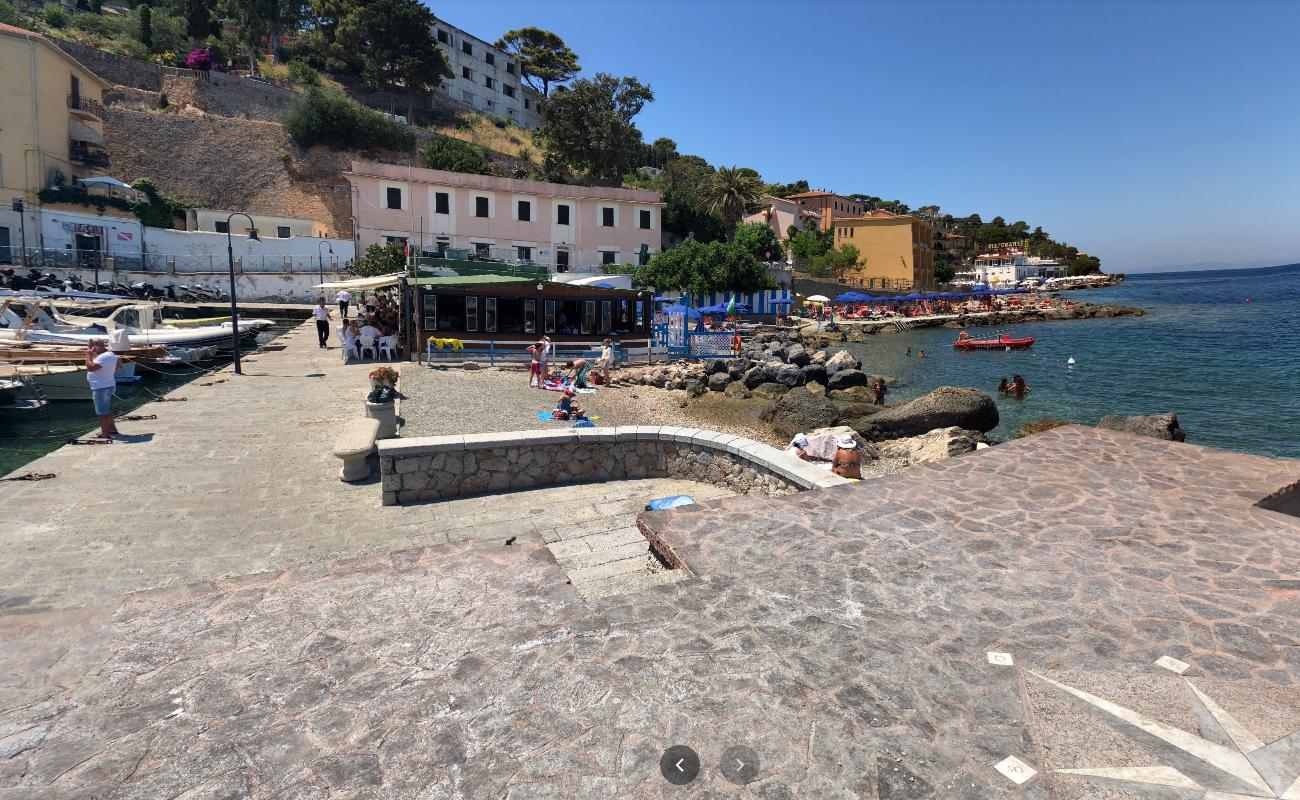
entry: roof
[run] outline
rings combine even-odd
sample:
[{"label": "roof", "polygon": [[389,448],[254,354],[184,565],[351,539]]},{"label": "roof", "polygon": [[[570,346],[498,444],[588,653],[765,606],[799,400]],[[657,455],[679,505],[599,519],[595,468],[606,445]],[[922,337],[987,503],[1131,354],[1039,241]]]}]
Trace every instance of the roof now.
[{"label": "roof", "polygon": [[830,196],[832,196],[836,193],[820,190],[816,190],[790,195],[784,199],[804,198]]},{"label": "roof", "polygon": [[403,273],[396,273],[391,275],[359,278],[341,281],[328,282],[316,285],[313,289],[355,290],[366,291],[381,288],[398,284],[402,277]]},{"label": "roof", "polygon": [[654,191],[613,187],[586,186],[464,173],[418,167],[410,167],[366,160],[353,160],[349,169],[343,173],[348,179],[367,178],[448,186],[489,191],[613,202],[618,201],[657,206],[664,205],[661,194]]},{"label": "roof", "polygon": [[81,63],[68,53],[56,45],[45,36],[37,32],[0,22],[0,34],[5,34],[34,41],[38,41],[49,47],[62,58],[84,72],[103,88],[108,88],[112,85],[107,81]]},{"label": "roof", "polygon": [[486,284],[526,283],[535,283],[536,279],[524,277],[492,274],[476,275],[436,276],[415,278],[408,281],[411,285],[426,286],[464,286]]}]

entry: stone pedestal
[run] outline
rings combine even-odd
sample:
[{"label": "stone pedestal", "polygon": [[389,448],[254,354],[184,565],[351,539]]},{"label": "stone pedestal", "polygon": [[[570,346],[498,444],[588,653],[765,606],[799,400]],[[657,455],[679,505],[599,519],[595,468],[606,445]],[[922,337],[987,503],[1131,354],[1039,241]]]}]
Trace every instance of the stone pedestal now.
[{"label": "stone pedestal", "polygon": [[376,439],[394,438],[397,434],[396,402],[374,403],[366,401],[366,417],[380,421],[380,428]]}]

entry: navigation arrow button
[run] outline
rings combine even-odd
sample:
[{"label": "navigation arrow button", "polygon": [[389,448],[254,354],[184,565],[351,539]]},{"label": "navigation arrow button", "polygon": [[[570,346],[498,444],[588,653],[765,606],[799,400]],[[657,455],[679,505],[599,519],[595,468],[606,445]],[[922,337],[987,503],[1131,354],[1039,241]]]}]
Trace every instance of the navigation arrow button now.
[{"label": "navigation arrow button", "polygon": [[688,746],[682,745],[675,745],[665,750],[660,760],[660,770],[665,780],[674,785],[684,785],[695,779],[700,771],[700,760],[698,754]]}]

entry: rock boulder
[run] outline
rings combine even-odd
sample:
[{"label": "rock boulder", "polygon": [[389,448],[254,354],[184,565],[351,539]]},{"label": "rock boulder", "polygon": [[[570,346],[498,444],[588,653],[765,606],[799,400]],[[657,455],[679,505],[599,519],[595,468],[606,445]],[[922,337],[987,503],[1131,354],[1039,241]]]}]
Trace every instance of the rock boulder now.
[{"label": "rock boulder", "polygon": [[775,399],[790,391],[790,387],[780,383],[772,382],[768,382],[759,385],[752,390],[752,396],[764,399]]},{"label": "rock boulder", "polygon": [[791,438],[796,434],[834,425],[837,419],[838,411],[834,403],[824,396],[817,396],[800,387],[788,391],[775,401],[772,407],[765,413],[777,434],[787,439]]},{"label": "rock boulder", "polygon": [[770,376],[766,367],[760,364],[752,367],[744,373],[741,379],[747,389],[753,390],[763,383],[769,382]]},{"label": "rock boulder", "polygon": [[829,374],[829,379],[828,388],[832,390],[842,390],[860,386],[865,386],[868,381],[867,375],[860,370],[855,369],[842,369]]},{"label": "rock boulder", "polygon": [[752,395],[742,381],[735,381],[728,384],[725,388],[725,395],[730,398],[737,399],[747,399]]},{"label": "rock boulder", "polygon": [[710,375],[708,381],[708,386],[709,390],[717,392],[724,392],[732,382],[731,376],[725,371],[720,372],[716,372]]},{"label": "rock boulder", "polygon": [[804,381],[803,374],[799,367],[793,364],[783,364],[776,368],[769,370],[773,381],[792,388],[801,385]]},{"label": "rock boulder", "polygon": [[943,387],[907,403],[886,409],[865,419],[858,430],[866,439],[878,441],[919,435],[935,429],[954,427],[973,431],[986,432],[996,427],[999,421],[997,406],[989,395],[972,388]]},{"label": "rock boulder", "polygon": [[828,374],[832,375],[842,370],[851,369],[859,369],[861,365],[860,361],[844,350],[839,350],[827,357],[825,364]]},{"label": "rock boulder", "polygon": [[1181,428],[1176,414],[1172,412],[1158,415],[1121,417],[1108,416],[1101,419],[1097,424],[1098,428],[1113,430],[1159,439],[1182,442],[1186,440],[1186,432]]},{"label": "rock boulder", "polygon": [[811,357],[806,350],[801,344],[794,344],[789,346],[786,352],[786,362],[802,368],[811,362]]},{"label": "rock boulder", "polygon": [[804,384],[813,383],[822,384],[824,387],[828,382],[828,375],[824,366],[816,363],[811,363],[802,367],[803,381]]},{"label": "rock boulder", "polygon": [[954,426],[930,431],[917,436],[880,441],[876,446],[876,450],[880,457],[904,460],[910,464],[920,464],[931,463],[975,451],[978,444],[987,442],[983,434],[977,431],[965,430]]}]

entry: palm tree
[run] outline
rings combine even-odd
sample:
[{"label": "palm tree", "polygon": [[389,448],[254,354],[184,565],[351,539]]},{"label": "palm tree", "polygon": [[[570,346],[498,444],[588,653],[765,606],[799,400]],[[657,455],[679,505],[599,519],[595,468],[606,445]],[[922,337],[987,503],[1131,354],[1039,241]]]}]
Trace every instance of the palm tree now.
[{"label": "palm tree", "polygon": [[702,194],[702,203],[706,211],[718,214],[722,219],[728,243],[733,240],[737,225],[747,209],[757,204],[762,192],[762,183],[750,170],[734,167],[719,167],[704,188]]}]

